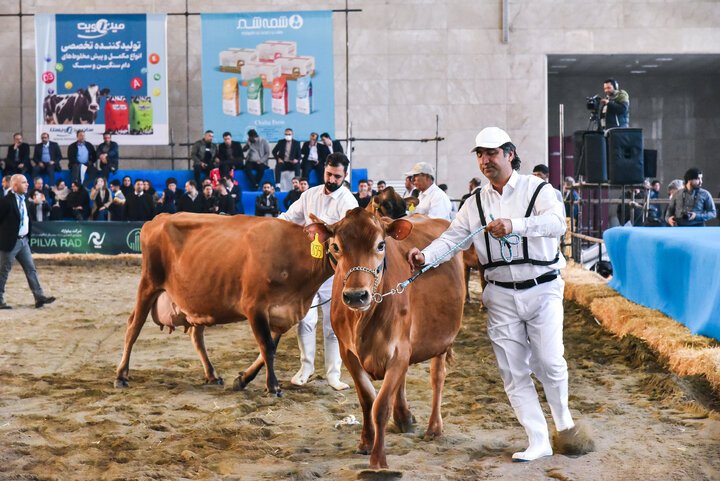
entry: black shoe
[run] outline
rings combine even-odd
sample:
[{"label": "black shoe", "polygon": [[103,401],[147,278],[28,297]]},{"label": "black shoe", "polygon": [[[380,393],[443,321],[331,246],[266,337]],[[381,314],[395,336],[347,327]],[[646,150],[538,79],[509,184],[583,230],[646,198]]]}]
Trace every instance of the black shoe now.
[{"label": "black shoe", "polygon": [[46,304],[50,304],[56,300],[56,298],[51,296],[52,297],[43,297],[36,299],[35,306],[37,308],[39,308]]},{"label": "black shoe", "polygon": [[5,309],[12,309],[12,306],[4,302],[0,302],[0,310]]}]

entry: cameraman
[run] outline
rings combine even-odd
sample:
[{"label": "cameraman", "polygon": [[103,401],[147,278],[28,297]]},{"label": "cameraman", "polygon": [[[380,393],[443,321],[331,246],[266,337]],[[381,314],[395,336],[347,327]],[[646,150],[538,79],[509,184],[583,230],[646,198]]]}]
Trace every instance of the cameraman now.
[{"label": "cameraman", "polygon": [[715,218],[716,212],[712,197],[708,191],[701,188],[702,182],[702,172],[696,168],[691,168],[686,171],[684,178],[685,186],[673,194],[665,216],[666,221],[672,226],[704,226],[706,221]]},{"label": "cameraman", "polygon": [[602,130],[617,127],[629,128],[629,96],[627,92],[623,90],[619,90],[618,82],[614,78],[610,78],[604,81],[604,91],[606,98],[599,100],[602,106],[601,111],[601,124]]}]

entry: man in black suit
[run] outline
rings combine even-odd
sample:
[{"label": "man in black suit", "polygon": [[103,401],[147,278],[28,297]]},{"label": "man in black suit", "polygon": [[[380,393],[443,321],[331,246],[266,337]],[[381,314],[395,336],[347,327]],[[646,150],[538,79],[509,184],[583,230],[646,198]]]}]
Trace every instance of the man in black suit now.
[{"label": "man in black suit", "polygon": [[37,177],[43,174],[48,174],[48,185],[55,185],[55,172],[61,172],[61,167],[60,162],[62,158],[62,154],[58,144],[49,140],[49,133],[41,133],[41,143],[36,144],[34,149],[33,160],[35,164],[33,168],[33,177]]},{"label": "man in black suit", "polygon": [[154,207],[152,197],[144,192],[144,183],[142,179],[136,179],[134,185],[134,192],[125,199],[124,210],[124,219],[127,221],[144,221],[151,220],[154,215]]},{"label": "man in black suit", "polygon": [[185,193],[179,197],[176,202],[178,212],[184,212],[203,213],[207,212],[204,196],[199,193],[197,187],[197,183],[193,180],[188,180],[185,185]]},{"label": "man in black suit", "polygon": [[14,260],[17,259],[24,271],[31,290],[35,298],[35,307],[38,308],[55,301],[55,297],[46,297],[40,284],[30,250],[29,238],[31,231],[31,219],[25,197],[28,190],[28,182],[24,175],[16,174],[11,179],[11,191],[0,200],[0,309],[8,309],[12,308],[4,300],[5,288]]},{"label": "man in black suit", "polygon": [[[287,171],[292,171],[297,178],[301,175],[301,147],[299,142],[293,139],[293,129],[287,128],[283,139],[279,140],[272,151],[272,154],[276,161],[275,174],[275,180],[276,184],[280,184],[281,180],[281,173]],[[280,188],[284,191],[288,191],[292,188],[289,180],[286,186]]]},{"label": "man in black suit", "polygon": [[217,159],[218,163],[215,166],[219,168],[221,177],[225,177],[227,175],[233,170],[242,170],[244,166],[244,157],[241,143],[233,140],[230,132],[223,132],[223,143],[218,145]]},{"label": "man in black suit", "polygon": [[7,154],[3,170],[4,175],[10,175],[18,173],[28,173],[32,170],[30,168],[29,145],[23,141],[22,133],[15,133],[13,136],[13,144],[9,145]]},{"label": "man in black suit", "polygon": [[[82,129],[77,132],[77,141],[69,145],[67,153],[68,157],[69,167],[71,171],[71,179],[80,183],[88,190],[94,183],[96,172],[97,154],[93,145],[85,140],[85,133]],[[82,174],[82,166],[87,168],[83,182]]]}]

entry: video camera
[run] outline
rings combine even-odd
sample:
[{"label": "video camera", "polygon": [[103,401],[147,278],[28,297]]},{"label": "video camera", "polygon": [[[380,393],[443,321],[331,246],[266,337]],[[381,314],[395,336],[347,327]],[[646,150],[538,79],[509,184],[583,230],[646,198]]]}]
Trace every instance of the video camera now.
[{"label": "video camera", "polygon": [[600,95],[595,95],[590,97],[586,97],[586,108],[592,112],[594,113],[598,112],[600,107],[601,97]]}]

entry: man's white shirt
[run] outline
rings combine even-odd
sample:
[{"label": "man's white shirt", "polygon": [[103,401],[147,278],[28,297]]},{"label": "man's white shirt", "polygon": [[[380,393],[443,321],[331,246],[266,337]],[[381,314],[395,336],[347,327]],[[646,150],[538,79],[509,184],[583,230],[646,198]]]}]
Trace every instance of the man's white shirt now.
[{"label": "man's white shirt", "polygon": [[419,194],[418,198],[419,202],[415,209],[414,214],[424,214],[432,218],[438,218],[452,221],[452,203],[447,195],[434,182],[429,188]]},{"label": "man's white shirt", "polygon": [[278,218],[302,225],[312,224],[312,221],[309,216],[312,213],[323,221],[329,224],[333,224],[344,218],[347,211],[358,206],[357,200],[347,188],[343,186],[329,194],[324,194],[324,185],[322,184],[311,188],[301,194],[300,198],[290,206],[287,212],[279,214]]},{"label": "man's white shirt", "polygon": [[[543,181],[535,176],[520,175],[514,170],[501,195],[489,183],[480,189],[480,197],[487,224],[491,222],[491,213],[495,219],[508,218],[512,223],[512,233],[527,237],[529,257],[536,260],[545,261],[553,260],[558,253],[558,238],[566,231],[565,211],[563,203],[558,200],[553,188],[549,185],[544,186],[537,196],[531,216],[526,218],[525,213],[536,188]],[[425,264],[432,263],[471,233],[482,226],[476,200],[474,196],[467,199],[448,229],[438,238],[422,251],[425,257]],[[502,266],[486,269],[485,274],[486,279],[505,282],[522,281],[536,278],[552,270],[564,268],[566,264],[564,256],[560,255],[556,263],[545,266],[533,265],[529,263]],[[484,230],[463,244],[462,249],[467,249],[473,242],[481,264],[485,264],[502,260],[499,241],[490,237],[490,261],[488,257]],[[513,259],[522,259],[521,245],[513,246]],[[442,261],[450,260],[450,255]]]}]

